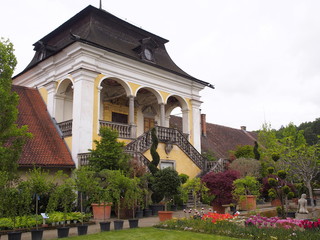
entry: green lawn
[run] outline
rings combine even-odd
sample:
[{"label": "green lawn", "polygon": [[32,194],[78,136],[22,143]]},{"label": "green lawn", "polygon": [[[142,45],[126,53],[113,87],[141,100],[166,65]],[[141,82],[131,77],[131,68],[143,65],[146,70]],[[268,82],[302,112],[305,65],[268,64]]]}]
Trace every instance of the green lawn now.
[{"label": "green lawn", "polygon": [[104,232],[98,234],[94,234],[82,236],[73,237],[67,238],[69,239],[82,240],[80,239],[87,240],[102,240],[106,239],[119,240],[151,240],[178,240],[182,239],[195,240],[201,239],[202,240],[235,240],[235,238],[220,236],[209,234],[197,233],[186,231],[181,231],[152,228],[137,228],[135,229],[128,229],[120,230],[116,231]]}]

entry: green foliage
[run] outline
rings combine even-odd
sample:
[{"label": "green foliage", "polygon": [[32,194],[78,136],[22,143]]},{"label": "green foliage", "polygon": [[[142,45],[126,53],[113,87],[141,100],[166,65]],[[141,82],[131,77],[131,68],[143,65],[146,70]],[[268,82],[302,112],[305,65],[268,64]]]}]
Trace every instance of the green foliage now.
[{"label": "green foliage", "polygon": [[181,183],[182,184],[186,183],[188,181],[189,177],[188,175],[182,173],[180,174],[179,175]]},{"label": "green foliage", "polygon": [[174,170],[170,168],[166,168],[162,170],[159,170],[154,176],[152,187],[153,191],[154,191],[164,196],[165,208],[166,211],[167,209],[167,204],[170,199],[175,195],[179,193],[179,187],[181,183],[178,173]]},{"label": "green foliage", "polygon": [[189,192],[191,192],[194,200],[194,208],[198,207],[197,206],[197,202],[200,200],[199,198],[203,199],[208,202],[209,201],[210,201],[209,205],[215,196],[211,194],[205,183],[199,178],[192,178],[194,179],[190,179],[184,184],[182,186],[183,191],[186,193],[186,197]]},{"label": "green foliage", "polygon": [[237,158],[254,158],[253,146],[249,145],[240,145],[238,146],[237,146],[236,150],[232,152],[235,156]]},{"label": "green foliage", "polygon": [[19,127],[16,123],[18,115],[18,111],[17,107],[19,99],[18,94],[11,91],[12,82],[11,77],[17,62],[13,52],[14,51],[12,43],[8,40],[1,38],[0,43],[0,117],[0,172],[8,172],[9,179],[11,180],[17,177],[18,160],[19,160],[23,147],[26,142],[32,135],[27,132],[27,126],[23,126]]},{"label": "green foliage", "polygon": [[57,186],[53,193],[51,194],[48,205],[47,210],[47,212],[51,212],[56,210],[59,208],[63,209],[64,217],[64,221],[66,221],[67,215],[67,213],[71,211],[74,202],[76,198],[75,188],[75,184],[74,179],[70,178],[68,178],[64,180],[64,181],[61,185]]},{"label": "green foliage", "polygon": [[133,217],[134,219],[135,217],[135,213],[136,207],[142,203],[143,201],[143,189],[139,188],[140,180],[139,178],[132,178],[134,179],[130,179],[129,185],[125,195],[125,205],[132,209]]},{"label": "green foliage", "polygon": [[127,171],[129,167],[128,163],[130,156],[124,152],[124,148],[125,144],[117,141],[118,137],[118,133],[115,131],[107,127],[101,127],[99,133],[101,137],[100,141],[94,140],[96,147],[94,150],[90,149],[91,155],[89,159],[89,165],[94,171],[99,172],[104,169],[115,170],[122,170]]},{"label": "green foliage", "polygon": [[283,170],[279,170],[277,173],[277,174],[279,177],[280,178],[284,180],[287,176],[287,172]]},{"label": "green foliage", "polygon": [[233,183],[234,187],[233,196],[234,196],[238,199],[243,195],[253,195],[258,196],[260,195],[260,191],[259,191],[261,186],[258,180],[254,177],[250,176],[246,176],[246,177],[238,179],[236,179]]},{"label": "green foliage", "polygon": [[260,160],[261,155],[260,154],[258,148],[259,150],[259,147],[257,141],[254,142],[253,154],[254,152],[254,157],[256,160]]},{"label": "green foliage", "polygon": [[156,128],[153,128],[151,131],[152,144],[150,149],[151,157],[152,155],[152,160],[148,166],[151,173],[154,175],[159,169],[157,168],[160,161],[160,157],[157,151],[158,143],[159,143],[158,138],[156,132]]},{"label": "green foliage", "polygon": [[216,154],[212,151],[210,150],[206,152],[205,152],[202,154],[204,158],[208,160],[209,161],[216,161],[219,159],[214,155]]}]

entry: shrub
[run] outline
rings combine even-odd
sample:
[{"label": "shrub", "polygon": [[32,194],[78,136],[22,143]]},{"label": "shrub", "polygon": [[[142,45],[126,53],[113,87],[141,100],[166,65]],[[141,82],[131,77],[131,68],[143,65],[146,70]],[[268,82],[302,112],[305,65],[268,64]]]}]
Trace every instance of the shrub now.
[{"label": "shrub", "polygon": [[240,175],[239,172],[232,170],[226,170],[228,171],[216,173],[212,172],[211,172],[202,177],[202,181],[206,183],[206,185],[209,189],[211,194],[215,196],[213,203],[220,204],[220,205],[229,204],[232,202],[232,192],[234,188],[233,183],[234,180],[238,179]]}]

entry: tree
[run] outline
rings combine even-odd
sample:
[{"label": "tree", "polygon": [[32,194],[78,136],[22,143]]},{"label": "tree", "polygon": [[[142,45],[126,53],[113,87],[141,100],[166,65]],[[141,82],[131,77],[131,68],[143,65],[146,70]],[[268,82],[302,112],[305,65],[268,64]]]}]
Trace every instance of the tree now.
[{"label": "tree", "polygon": [[250,145],[240,145],[238,146],[237,146],[236,150],[232,152],[236,158],[254,158],[254,156],[253,147]]},{"label": "tree", "polygon": [[311,182],[316,178],[320,171],[319,164],[320,154],[319,156],[320,150],[320,145],[316,144],[312,146],[304,145],[295,148],[293,147],[288,147],[286,153],[284,154],[283,161],[287,164],[290,174],[294,176],[299,180],[303,182],[308,189],[309,193],[309,197],[311,198],[311,203],[313,207],[315,202],[312,201],[313,197],[312,186]]},{"label": "tree", "polygon": [[8,172],[8,176],[10,180],[16,177],[19,159],[24,145],[27,139],[31,137],[31,134],[27,132],[27,126],[23,126],[19,127],[16,123],[18,115],[17,107],[19,99],[18,94],[11,91],[12,82],[11,77],[17,62],[13,52],[13,44],[7,40],[1,38],[0,43],[0,114],[0,172]]},{"label": "tree", "polygon": [[158,143],[159,143],[158,138],[156,134],[156,128],[153,128],[151,131],[152,144],[150,149],[151,157],[152,155],[152,160],[149,164],[148,167],[150,171],[153,175],[159,170],[157,167],[160,161],[160,157],[157,151]]},{"label": "tree", "polygon": [[181,184],[181,182],[178,173],[174,169],[168,168],[164,168],[166,169],[159,170],[154,176],[153,182],[152,185],[152,190],[163,196],[164,196],[165,207],[165,211],[167,211],[167,204],[171,198],[175,195],[179,193],[179,188]]},{"label": "tree", "polygon": [[240,173],[240,177],[251,176],[259,178],[260,176],[261,165],[260,162],[255,159],[243,158],[238,158],[231,163],[229,167],[231,169],[239,172]]},{"label": "tree", "polygon": [[89,159],[89,165],[94,171],[98,172],[104,169],[115,170],[123,170],[127,171],[129,166],[128,163],[129,155],[124,152],[124,146],[125,146],[124,142],[117,142],[118,137],[118,133],[115,131],[107,127],[101,127],[99,132],[101,137],[100,141],[94,140],[96,147],[94,150],[90,149],[91,155]]}]

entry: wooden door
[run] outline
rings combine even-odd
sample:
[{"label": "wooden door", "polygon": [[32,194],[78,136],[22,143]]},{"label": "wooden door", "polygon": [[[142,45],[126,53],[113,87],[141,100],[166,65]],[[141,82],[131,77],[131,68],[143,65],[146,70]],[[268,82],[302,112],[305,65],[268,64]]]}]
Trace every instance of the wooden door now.
[{"label": "wooden door", "polygon": [[146,132],[150,130],[155,126],[155,122],[153,118],[146,118],[145,116],[144,121],[144,132]]}]

